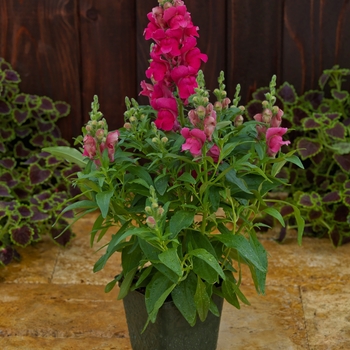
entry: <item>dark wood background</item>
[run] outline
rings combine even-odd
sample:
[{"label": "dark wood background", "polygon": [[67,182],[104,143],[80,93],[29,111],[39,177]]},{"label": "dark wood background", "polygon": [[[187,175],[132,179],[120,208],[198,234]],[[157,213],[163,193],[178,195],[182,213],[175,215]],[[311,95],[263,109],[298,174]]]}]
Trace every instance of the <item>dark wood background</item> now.
[{"label": "dark wood background", "polygon": [[[9,61],[22,77],[21,90],[28,93],[48,96],[54,99],[67,101],[71,106],[71,116],[59,122],[64,136],[68,141],[80,134],[81,127],[87,119],[94,93],[99,96],[102,111],[112,130],[123,125],[124,100],[125,96],[137,98],[140,90],[139,83],[145,77],[144,72],[148,65],[150,43],[144,40],[142,34],[147,24],[146,14],[158,4],[157,0],[0,0],[0,56]],[[242,102],[246,104],[255,88],[268,85],[272,75],[277,74],[279,84],[288,81],[294,85],[298,93],[317,88],[317,80],[323,70],[337,64],[350,69],[350,0],[184,0],[195,24],[200,27],[198,45],[210,58],[203,67],[208,89],[216,88],[217,76],[224,69],[229,97],[233,95],[237,83],[242,85]]]}]

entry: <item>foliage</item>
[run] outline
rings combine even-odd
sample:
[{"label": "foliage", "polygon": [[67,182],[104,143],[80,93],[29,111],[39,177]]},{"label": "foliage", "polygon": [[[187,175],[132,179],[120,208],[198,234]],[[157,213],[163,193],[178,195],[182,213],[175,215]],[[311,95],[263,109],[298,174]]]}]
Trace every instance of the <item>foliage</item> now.
[{"label": "foliage", "polygon": [[[7,265],[14,259],[21,258],[15,247],[25,247],[40,240],[42,234],[49,233],[55,243],[64,246],[70,241],[72,234],[69,230],[58,238],[59,234],[66,225],[65,220],[60,220],[59,225],[53,229],[52,226],[66,199],[76,192],[71,186],[66,177],[80,169],[76,166],[72,167],[46,152],[40,150],[45,146],[62,146],[68,143],[61,138],[60,131],[55,122],[69,113],[69,106],[64,102],[54,102],[49,98],[22,93],[19,89],[20,77],[4,59],[0,58],[0,202],[0,265]],[[67,213],[65,217],[69,217],[71,213]]]},{"label": "foliage", "polygon": [[[350,240],[350,139],[349,135],[350,117],[350,93],[342,88],[344,78],[350,74],[350,70],[335,66],[331,69],[325,70],[319,80],[320,90],[307,91],[303,96],[297,96],[294,87],[285,82],[277,91],[277,103],[285,112],[283,124],[293,130],[288,134],[291,141],[290,150],[297,150],[301,158],[306,171],[301,171],[293,165],[286,167],[280,175],[287,179],[291,186],[284,186],[281,190],[289,193],[288,201],[299,207],[303,217],[307,220],[305,233],[311,235],[320,237],[328,234],[334,246],[338,246]],[[255,93],[256,100],[250,103],[248,110],[252,116],[256,107],[261,103],[262,95],[268,88],[263,88]],[[291,209],[288,205],[281,208],[283,216],[293,222],[291,215]],[[283,228],[279,240],[283,240],[286,232]]]},{"label": "foliage", "polygon": [[[82,216],[96,209],[100,213],[91,229],[91,245],[102,238],[112,226],[115,230],[104,253],[95,264],[94,272],[102,270],[110,257],[117,252],[121,253],[122,272],[105,287],[107,292],[120,282],[119,300],[125,297],[130,290],[144,291],[146,306],[149,316],[148,322],[154,322],[159,309],[170,297],[190,325],[194,325],[198,317],[202,322],[210,311],[218,316],[218,311],[212,299],[213,294],[219,295],[239,309],[241,302],[249,304],[240,288],[242,280],[242,265],[248,265],[258,294],[264,292],[268,264],[266,251],[257,238],[253,219],[261,212],[268,213],[284,224],[280,213],[266,204],[266,193],[285,182],[275,177],[286,162],[300,163],[293,151],[286,154],[279,152],[286,129],[279,126],[280,111],[275,105],[275,77],[273,77],[265,106],[273,111],[271,118],[277,124],[271,125],[271,120],[243,122],[242,112],[244,108],[239,107],[239,85],[232,103],[226,96],[223,73],[218,77],[219,87],[214,92],[216,103],[210,103],[203,74],[199,69],[200,62],[207,59],[195,46],[196,30],[182,1],[166,1],[149,14],[150,23],[145,32],[146,38],[153,38],[156,43],[152,48],[150,66],[146,73],[153,84],[142,82],[143,94],[149,97],[150,105],[141,106],[134,100],[126,99],[125,125],[118,131],[108,132],[107,123],[99,109],[98,99],[95,95],[89,122],[83,129],[81,140],[85,151],[70,160],[87,163],[75,181],[84,196],[63,210],[79,209]],[[60,148],[49,148],[51,153],[65,157],[72,151]],[[295,214],[298,219],[300,237],[303,229],[303,220],[295,206]],[[159,23],[173,33],[163,40],[155,39],[164,37]],[[178,20],[181,24],[181,31],[177,25]],[[178,36],[183,44],[177,43]]]}]

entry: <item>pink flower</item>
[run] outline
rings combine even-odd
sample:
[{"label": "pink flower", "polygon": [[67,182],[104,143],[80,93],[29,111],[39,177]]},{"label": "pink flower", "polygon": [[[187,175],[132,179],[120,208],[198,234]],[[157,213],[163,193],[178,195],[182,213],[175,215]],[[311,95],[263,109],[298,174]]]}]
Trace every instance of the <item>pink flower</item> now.
[{"label": "pink flower", "polygon": [[188,37],[184,42],[182,48],[181,47],[181,52],[184,64],[192,67],[196,70],[198,71],[201,65],[201,61],[206,62],[207,62],[208,58],[206,54],[201,53],[199,49],[196,47],[197,41],[194,37]]},{"label": "pink flower", "polygon": [[196,126],[200,125],[201,121],[198,115],[196,110],[190,110],[188,113],[188,117],[192,125],[196,127]]},{"label": "pink flower", "polygon": [[95,138],[90,135],[86,135],[84,138],[83,143],[84,153],[83,151],[83,156],[86,156],[92,159],[96,156],[96,142]]},{"label": "pink flower", "polygon": [[207,153],[207,156],[210,156],[216,164],[218,162],[220,154],[220,149],[217,145],[213,145]]},{"label": "pink flower", "polygon": [[[266,134],[267,127],[262,125],[256,125],[256,129],[258,133],[258,137],[259,139],[264,135]],[[254,115],[254,119],[259,122],[262,122],[262,113],[261,113]]]},{"label": "pink flower", "polygon": [[191,130],[187,128],[183,128],[181,131],[182,136],[184,137],[186,141],[182,146],[182,151],[189,150],[193,157],[200,156],[202,148],[206,140],[206,136],[204,132],[201,130],[197,129],[193,129]]},{"label": "pink flower", "polygon": [[101,154],[103,151],[103,150],[107,148],[109,158],[112,163],[114,161],[115,145],[118,141],[120,133],[118,132],[120,131],[112,131],[114,132],[109,132],[106,138],[106,140],[104,144],[103,142],[100,146]]},{"label": "pink flower", "polygon": [[281,109],[277,107],[278,108],[278,112],[272,116],[270,123],[271,127],[279,127],[281,125],[282,121],[282,117],[284,113]]},{"label": "pink flower", "polygon": [[155,99],[151,101],[151,105],[157,112],[158,110],[157,117],[155,123],[158,129],[163,129],[161,130],[169,131],[173,129],[178,114],[177,103],[175,97],[167,98],[163,97],[161,98]]},{"label": "pink flower", "polygon": [[152,94],[154,90],[153,84],[152,86],[151,84],[144,82],[146,81],[141,81],[140,86],[141,84],[142,91],[138,94],[151,98]]},{"label": "pink flower", "polygon": [[179,95],[181,99],[186,100],[190,95],[194,94],[194,90],[198,85],[196,80],[196,76],[197,72],[194,68],[181,65],[181,66],[176,67],[172,70],[171,74],[171,78],[173,79],[179,90]]},{"label": "pink flower", "polygon": [[286,133],[288,129],[287,128],[277,127],[270,127],[266,132],[266,138],[267,148],[268,146],[267,154],[270,156],[275,156],[280,149],[282,145],[286,145],[290,144],[290,141],[283,141],[282,136]]}]

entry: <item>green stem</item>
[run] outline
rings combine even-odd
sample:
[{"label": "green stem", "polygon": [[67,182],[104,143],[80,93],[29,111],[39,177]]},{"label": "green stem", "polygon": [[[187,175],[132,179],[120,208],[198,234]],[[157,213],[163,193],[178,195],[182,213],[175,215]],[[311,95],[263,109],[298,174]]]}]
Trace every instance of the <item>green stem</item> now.
[{"label": "green stem", "polygon": [[185,125],[184,110],[182,102],[180,99],[177,100],[178,104],[178,110],[180,123],[183,128]]}]

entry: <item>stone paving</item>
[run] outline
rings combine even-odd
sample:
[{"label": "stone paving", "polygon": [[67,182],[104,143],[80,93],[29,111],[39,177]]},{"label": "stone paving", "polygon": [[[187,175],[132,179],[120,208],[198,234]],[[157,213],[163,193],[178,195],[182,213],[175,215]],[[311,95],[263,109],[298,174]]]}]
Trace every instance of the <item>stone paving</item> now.
[{"label": "stone paving", "polygon": [[[117,300],[117,287],[109,294],[104,294],[104,287],[120,269],[118,256],[113,256],[103,271],[93,274],[92,266],[101,253],[89,247],[89,231],[94,217],[88,217],[73,227],[77,236],[68,248],[62,250],[46,238],[32,247],[22,250],[23,260],[0,270],[0,349],[9,350],[21,349],[28,350],[48,349],[53,350],[114,350],[131,349],[122,302]],[[350,244],[334,250],[328,239],[304,238],[302,247],[298,246],[294,235],[289,236],[283,245],[276,244],[271,233],[260,239],[270,255],[266,296],[257,295],[248,277],[242,288],[252,305],[238,310],[225,302],[224,306],[217,350],[292,350],[296,349],[325,350],[350,349]],[[106,241],[102,240],[98,245],[102,247]]]}]

